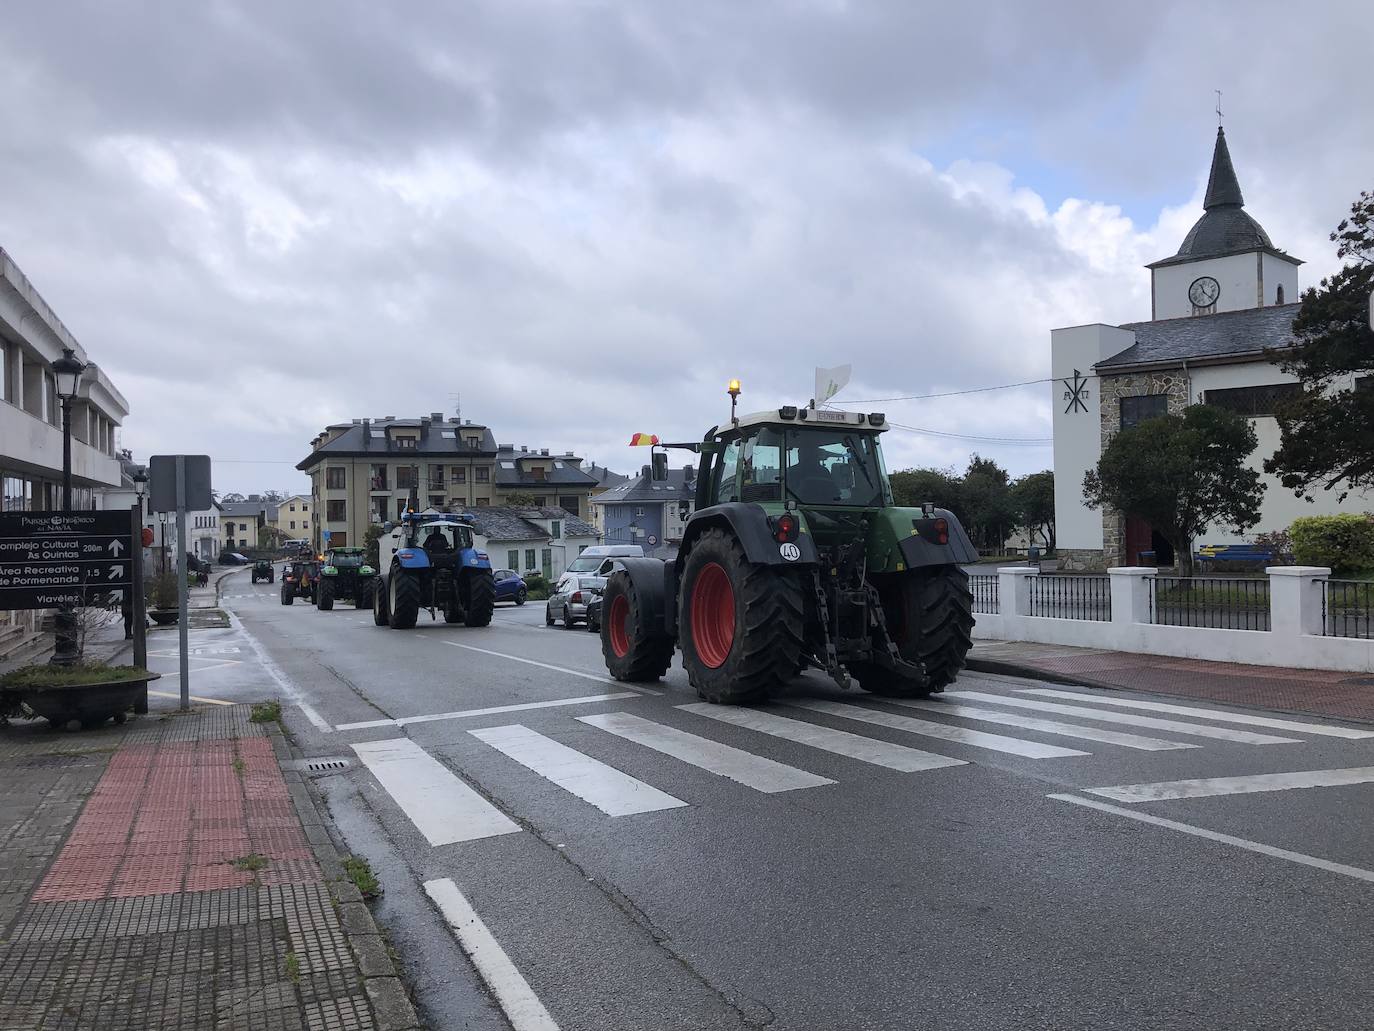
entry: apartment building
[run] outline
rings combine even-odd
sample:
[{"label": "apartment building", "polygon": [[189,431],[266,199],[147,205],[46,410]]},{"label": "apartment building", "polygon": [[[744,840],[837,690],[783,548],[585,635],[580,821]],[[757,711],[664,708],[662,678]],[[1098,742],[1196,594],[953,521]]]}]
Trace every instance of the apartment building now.
[{"label": "apartment building", "polygon": [[314,539],[312,529],[315,505],[312,497],[305,495],[294,495],[277,503],[274,516],[270,524],[287,540]]}]

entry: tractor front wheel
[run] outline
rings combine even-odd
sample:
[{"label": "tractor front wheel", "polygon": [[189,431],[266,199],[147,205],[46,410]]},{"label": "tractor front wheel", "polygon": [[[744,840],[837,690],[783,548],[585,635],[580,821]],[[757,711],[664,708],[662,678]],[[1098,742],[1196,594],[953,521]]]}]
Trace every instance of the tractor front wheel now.
[{"label": "tractor front wheel", "polygon": [[386,607],[387,591],[374,580],[372,604],[374,624],[379,627],[385,627],[389,625],[389,614]]},{"label": "tractor front wheel", "polygon": [[317,588],[317,608],[321,611],[331,611],[334,603],[334,585],[332,580],[325,579],[321,580]]},{"label": "tractor front wheel", "polygon": [[803,595],[801,584],[792,570],[749,562],[738,540],[717,527],[706,531],[693,546],[684,564],[679,605],[680,635],[684,665],[690,681],[702,698],[713,703],[738,704],[763,699],[786,683],[796,670],[802,649]]},{"label": "tractor front wheel", "polygon": [[651,627],[645,607],[628,573],[622,570],[615,573],[608,579],[603,595],[600,634],[604,659],[608,670],[614,679],[627,682],[645,682],[661,679],[671,664],[674,648],[673,638]]},{"label": "tractor front wheel", "polygon": [[390,627],[394,629],[408,629],[415,627],[419,612],[421,597],[421,587],[417,577],[401,568],[396,568],[388,579],[389,594],[388,603]]},{"label": "tractor front wheel", "polygon": [[974,622],[968,576],[960,567],[951,565],[914,570],[901,574],[879,588],[888,630],[904,660],[924,664],[927,675],[925,681],[903,677],[893,671],[871,663],[855,663],[852,670],[864,690],[889,697],[919,697],[939,692],[953,682],[962,668],[971,645],[971,633]]},{"label": "tractor front wheel", "polygon": [[477,628],[488,626],[492,620],[495,602],[495,590],[493,577],[490,571],[483,569],[471,569],[462,576],[459,589],[463,594],[463,603],[465,611],[465,623],[468,627]]}]

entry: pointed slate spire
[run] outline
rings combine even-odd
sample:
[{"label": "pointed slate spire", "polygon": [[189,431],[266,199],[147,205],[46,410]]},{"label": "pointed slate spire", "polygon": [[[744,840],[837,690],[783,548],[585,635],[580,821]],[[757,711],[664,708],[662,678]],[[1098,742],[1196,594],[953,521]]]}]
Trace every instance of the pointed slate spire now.
[{"label": "pointed slate spire", "polygon": [[1238,207],[1243,206],[1243,198],[1230,156],[1223,129],[1219,126],[1204,205],[1206,210],[1229,205]]}]

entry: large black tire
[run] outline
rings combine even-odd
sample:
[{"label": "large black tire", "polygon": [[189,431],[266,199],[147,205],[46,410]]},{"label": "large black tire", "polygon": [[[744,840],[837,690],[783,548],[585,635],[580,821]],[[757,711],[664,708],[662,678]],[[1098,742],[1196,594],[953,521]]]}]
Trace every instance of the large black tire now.
[{"label": "large black tire", "polygon": [[694,688],[703,699],[714,703],[737,704],[764,699],[794,676],[803,645],[803,593],[800,580],[792,570],[749,562],[738,540],[717,527],[706,531],[694,544],[684,564],[678,609],[683,665]]},{"label": "large black tire", "polygon": [[398,567],[394,569],[388,579],[389,596],[387,605],[389,612],[389,626],[394,629],[409,629],[416,625],[420,607],[421,589],[418,577]]},{"label": "large black tire", "polygon": [[460,577],[459,589],[464,596],[465,623],[468,627],[477,628],[488,626],[493,618],[495,602],[495,590],[493,577],[490,571],[483,569],[470,569]]},{"label": "large black tire", "polygon": [[284,605],[292,605],[294,600],[294,591],[288,590],[286,585],[284,584],[281,594],[281,603]]},{"label": "large black tire", "polygon": [[378,581],[374,579],[372,604],[374,624],[379,627],[389,627],[389,615],[386,605],[387,591],[381,588]]},{"label": "large black tire", "polygon": [[671,637],[647,625],[646,612],[627,572],[618,571],[609,578],[603,594],[600,638],[606,667],[614,679],[627,682],[646,682],[661,679],[671,664],[675,645]]},{"label": "large black tire", "polygon": [[322,578],[317,588],[317,608],[321,611],[331,611],[334,604],[334,585],[332,580]]},{"label": "large black tire", "polygon": [[971,645],[971,633],[974,622],[968,576],[960,567],[951,565],[913,570],[896,576],[880,587],[887,625],[902,657],[908,661],[924,663],[927,673],[926,681],[906,678],[875,664],[854,663],[851,670],[864,690],[888,697],[921,697],[940,692],[957,678]]}]

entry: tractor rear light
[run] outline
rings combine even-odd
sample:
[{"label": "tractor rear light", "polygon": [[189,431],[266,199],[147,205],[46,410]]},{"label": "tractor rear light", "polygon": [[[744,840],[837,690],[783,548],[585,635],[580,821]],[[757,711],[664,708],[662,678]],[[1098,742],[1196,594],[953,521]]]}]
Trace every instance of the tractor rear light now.
[{"label": "tractor rear light", "polygon": [[949,541],[948,524],[947,520],[943,518],[936,518],[934,526],[937,542],[942,545],[947,545]]},{"label": "tractor rear light", "polygon": [[775,540],[780,543],[794,542],[797,538],[799,531],[799,523],[797,517],[790,512],[786,512],[773,521],[774,533]]}]

